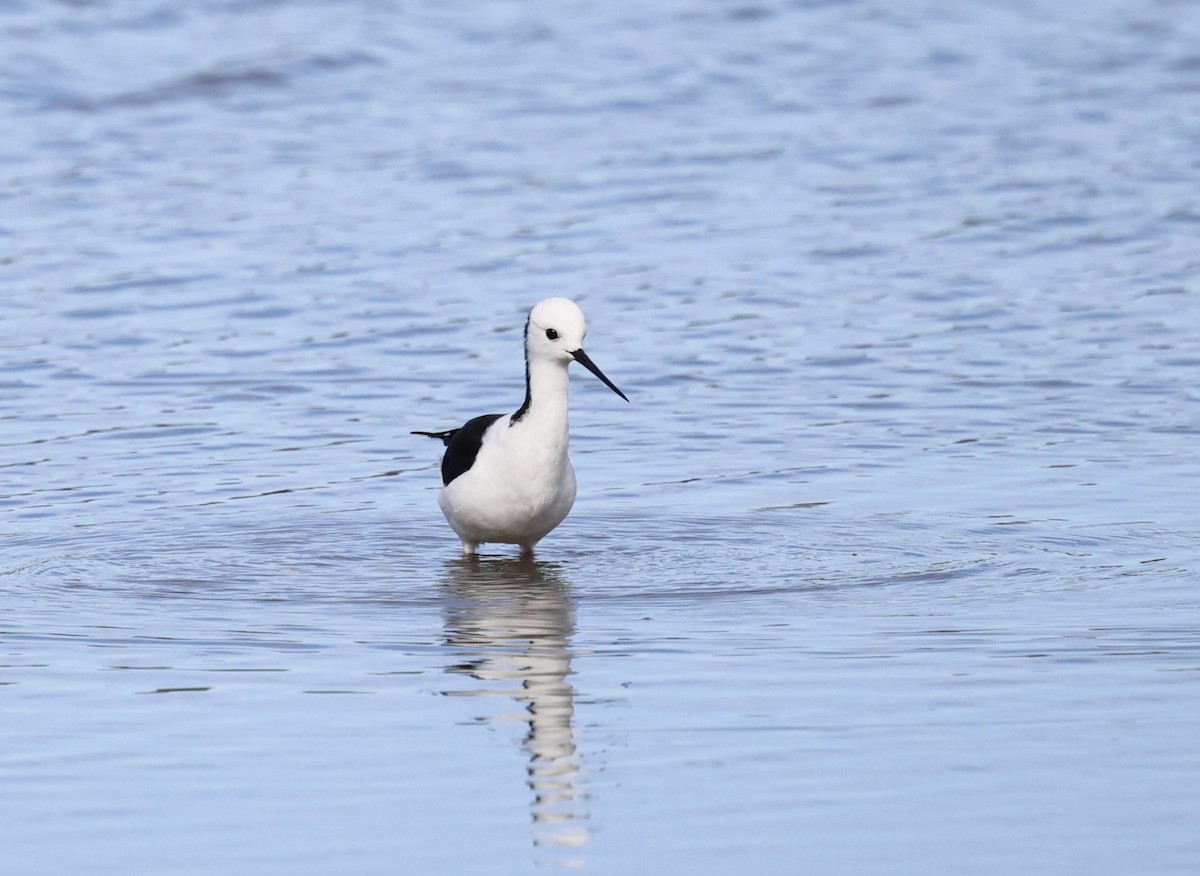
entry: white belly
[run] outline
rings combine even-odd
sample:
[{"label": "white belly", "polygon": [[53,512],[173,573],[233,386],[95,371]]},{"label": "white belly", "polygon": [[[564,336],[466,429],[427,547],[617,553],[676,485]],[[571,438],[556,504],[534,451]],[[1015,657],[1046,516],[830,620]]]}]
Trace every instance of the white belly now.
[{"label": "white belly", "polygon": [[439,504],[450,525],[465,542],[481,543],[486,542],[518,544],[530,547],[559,525],[572,508],[576,492],[576,481],[570,461],[564,455],[559,464],[551,467],[524,466],[511,460],[506,465],[490,464],[485,446],[473,467],[441,490]]}]

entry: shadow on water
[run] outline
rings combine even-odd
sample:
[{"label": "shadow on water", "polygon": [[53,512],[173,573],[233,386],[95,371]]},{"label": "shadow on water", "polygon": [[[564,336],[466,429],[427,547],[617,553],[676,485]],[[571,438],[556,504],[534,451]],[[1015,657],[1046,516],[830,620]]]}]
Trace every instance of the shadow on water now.
[{"label": "shadow on water", "polygon": [[[530,806],[534,846],[555,859],[544,862],[570,866],[583,865],[579,851],[590,839],[581,764],[576,747],[573,722],[575,691],[569,680],[573,653],[569,644],[574,631],[574,605],[559,564],[525,559],[469,559],[447,562],[443,585],[446,602],[444,625],[447,644],[463,655],[449,670],[488,684],[474,689],[447,691],[448,696],[510,697],[524,708],[518,719],[529,726],[521,745],[527,757],[527,783],[532,793]],[[511,720],[510,716],[492,716],[489,721]]]}]

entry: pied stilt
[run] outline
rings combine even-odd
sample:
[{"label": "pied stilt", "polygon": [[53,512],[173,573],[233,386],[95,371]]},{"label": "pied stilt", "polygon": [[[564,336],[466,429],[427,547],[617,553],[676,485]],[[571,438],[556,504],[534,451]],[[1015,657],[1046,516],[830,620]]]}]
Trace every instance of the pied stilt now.
[{"label": "pied stilt", "polygon": [[568,454],[568,365],[573,361],[580,363],[623,399],[629,400],[602,372],[581,348],[587,330],[583,312],[573,301],[565,298],[548,298],[532,307],[525,328],[526,393],[522,405],[512,414],[488,414],[471,419],[460,428],[439,432],[412,432],[441,440],[447,446],[440,465],[443,483],[438,502],[448,522],[461,539],[464,553],[472,556],[480,543],[519,544],[523,556],[532,555],[534,545],[566,519],[576,496],[576,480]]}]

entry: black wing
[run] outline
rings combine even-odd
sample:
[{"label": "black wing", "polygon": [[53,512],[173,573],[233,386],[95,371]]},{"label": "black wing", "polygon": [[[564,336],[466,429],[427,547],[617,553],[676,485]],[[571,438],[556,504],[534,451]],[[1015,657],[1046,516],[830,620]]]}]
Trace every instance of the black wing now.
[{"label": "black wing", "polygon": [[442,440],[444,445],[448,446],[453,438],[460,430],[458,428],[439,432],[417,431],[413,431],[409,434],[419,435]]},{"label": "black wing", "polygon": [[474,418],[459,428],[440,432],[426,432],[416,431],[412,433],[442,440],[447,448],[442,460],[441,469],[444,485],[447,485],[472,467],[479,452],[484,434],[491,425],[503,415],[499,414],[490,414]]}]

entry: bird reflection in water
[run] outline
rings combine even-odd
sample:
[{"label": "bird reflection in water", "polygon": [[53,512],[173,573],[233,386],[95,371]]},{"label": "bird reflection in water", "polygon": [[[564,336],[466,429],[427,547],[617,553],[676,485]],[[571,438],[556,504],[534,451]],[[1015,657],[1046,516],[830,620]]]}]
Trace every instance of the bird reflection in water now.
[{"label": "bird reflection in water", "polygon": [[[559,565],[527,559],[481,559],[468,557],[447,564],[445,630],[447,642],[465,657],[449,670],[483,681],[503,685],[447,692],[459,696],[509,696],[525,707],[518,719],[529,724],[522,745],[528,756],[527,777],[533,796],[531,807],[534,843],[542,852],[570,852],[577,857],[545,861],[562,866],[582,865],[577,850],[588,842],[586,803],[573,727],[574,691],[568,680],[572,661],[573,608]],[[488,720],[506,720],[499,716],[489,716]]]}]

